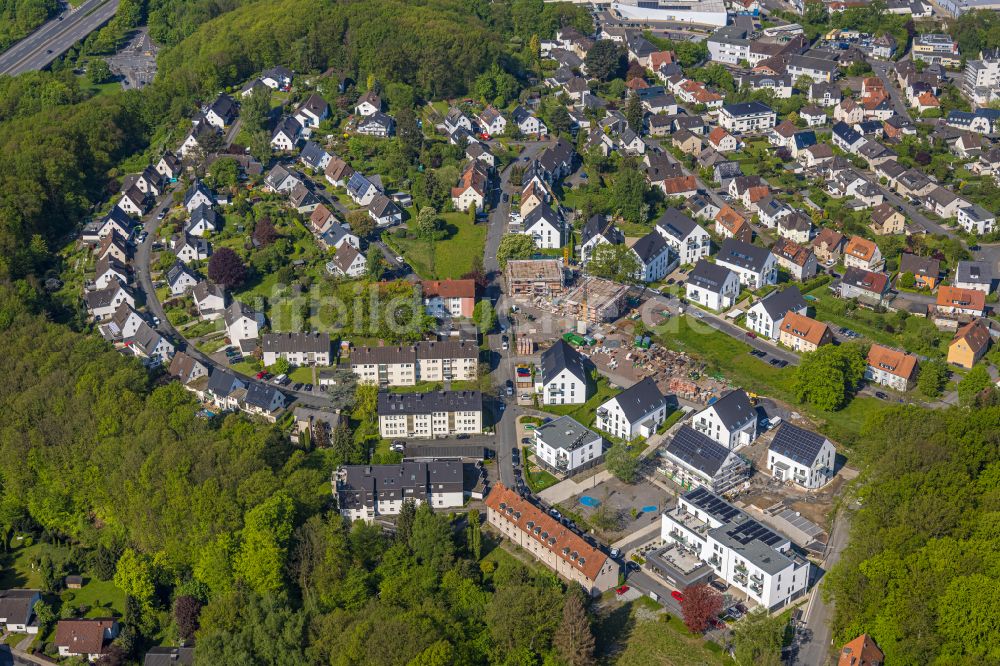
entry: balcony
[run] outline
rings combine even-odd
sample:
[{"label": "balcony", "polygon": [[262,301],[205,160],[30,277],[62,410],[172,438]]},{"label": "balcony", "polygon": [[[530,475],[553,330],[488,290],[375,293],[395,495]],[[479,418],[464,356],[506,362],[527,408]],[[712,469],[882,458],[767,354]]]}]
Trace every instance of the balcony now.
[{"label": "balcony", "polygon": [[721,568],[722,564],[721,558],[717,555],[713,555],[709,560],[710,565],[717,569]]},{"label": "balcony", "polygon": [[763,590],[763,581],[751,581],[749,585],[749,589],[758,596],[762,594]]}]

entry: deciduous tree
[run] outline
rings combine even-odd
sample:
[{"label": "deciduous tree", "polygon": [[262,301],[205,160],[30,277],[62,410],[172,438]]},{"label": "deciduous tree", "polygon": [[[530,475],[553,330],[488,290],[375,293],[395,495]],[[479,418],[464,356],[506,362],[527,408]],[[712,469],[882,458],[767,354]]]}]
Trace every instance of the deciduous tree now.
[{"label": "deciduous tree", "polygon": [[617,42],[610,40],[598,40],[587,53],[585,59],[588,74],[602,81],[608,81],[612,79],[621,77],[624,73],[626,65],[626,55],[624,49]]},{"label": "deciduous tree", "polygon": [[735,654],[735,660],[739,666],[778,666],[782,663],[780,653],[783,642],[784,628],[788,621],[779,616],[770,616],[765,609],[756,608],[734,625],[732,638]]},{"label": "deciduous tree", "polygon": [[950,372],[947,366],[943,361],[936,359],[932,359],[922,364],[920,368],[918,379],[918,387],[923,395],[929,398],[935,398],[940,396],[948,381]]},{"label": "deciduous tree", "polygon": [[985,366],[980,364],[972,368],[958,384],[957,388],[959,399],[961,404],[966,406],[974,404],[977,399],[987,391],[991,390],[993,385],[988,371]]},{"label": "deciduous tree", "polygon": [[825,345],[812,352],[803,355],[802,360],[796,372],[795,390],[798,400],[829,411],[839,410],[846,405],[848,397],[863,378],[866,365],[866,349],[856,344],[851,343],[837,346]]},{"label": "deciduous tree", "polygon": [[721,595],[706,584],[698,584],[687,587],[683,592],[683,599],[680,603],[684,622],[691,632],[702,633],[708,628],[711,620],[721,612],[723,603]]},{"label": "deciduous tree", "polygon": [[618,443],[611,446],[606,454],[605,459],[607,469],[617,478],[626,483],[634,483],[638,474],[639,462],[637,457],[628,444],[622,443]]},{"label": "deciduous tree", "polygon": [[209,260],[208,269],[208,274],[211,281],[228,289],[234,288],[242,285],[246,278],[247,269],[242,260],[236,252],[226,247],[221,247],[214,251]]},{"label": "deciduous tree", "polygon": [[188,595],[182,595],[175,598],[173,609],[174,620],[177,627],[178,637],[183,640],[191,640],[198,628],[198,619],[202,605],[195,597]]},{"label": "deciduous tree", "polygon": [[522,259],[531,257],[536,251],[536,247],[533,240],[530,236],[523,234],[506,234],[501,239],[497,253],[497,259],[500,270],[504,270],[509,259]]},{"label": "deciduous tree", "polygon": [[634,283],[640,267],[637,257],[628,246],[606,243],[599,243],[592,251],[586,265],[587,272],[592,275],[624,283]]},{"label": "deciduous tree", "polygon": [[554,637],[554,644],[563,662],[569,666],[591,666],[596,663],[594,656],[596,643],[592,630],[590,620],[583,603],[583,590],[577,586],[572,586],[564,596],[562,619],[560,626]]}]

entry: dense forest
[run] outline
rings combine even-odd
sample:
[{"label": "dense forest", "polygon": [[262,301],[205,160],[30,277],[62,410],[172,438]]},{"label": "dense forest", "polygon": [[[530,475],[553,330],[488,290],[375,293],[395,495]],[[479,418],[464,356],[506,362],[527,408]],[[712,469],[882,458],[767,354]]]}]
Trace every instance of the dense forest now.
[{"label": "dense forest", "polygon": [[836,603],[835,628],[838,638],[846,641],[864,631],[872,635],[885,652],[887,663],[903,665],[934,664],[1000,664],[1000,617],[995,610],[1000,588],[1000,406],[996,406],[996,393],[990,389],[973,407],[934,411],[901,407],[880,412],[868,425],[857,446],[858,462],[864,468],[858,497],[862,507],[854,515],[849,546],[825,582]]},{"label": "dense forest", "polygon": [[58,0],[0,0],[0,50],[6,49],[11,44],[27,35],[58,10]]}]

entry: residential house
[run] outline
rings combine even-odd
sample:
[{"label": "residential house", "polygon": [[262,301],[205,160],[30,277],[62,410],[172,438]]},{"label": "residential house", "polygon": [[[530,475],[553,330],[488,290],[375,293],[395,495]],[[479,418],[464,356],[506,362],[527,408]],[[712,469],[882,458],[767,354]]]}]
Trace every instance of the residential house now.
[{"label": "residential house", "polygon": [[346,187],[348,193],[354,203],[360,206],[367,206],[381,190],[362,174],[358,172],[353,172],[348,179]]},{"label": "residential house", "polygon": [[504,273],[507,288],[506,293],[514,295],[527,294],[546,297],[552,297],[565,291],[566,279],[561,260],[557,259],[543,259],[539,260],[529,259],[527,260],[508,260]]},{"label": "residential house", "polygon": [[356,133],[363,135],[381,137],[385,138],[393,135],[395,130],[395,123],[394,119],[386,114],[379,112],[364,117],[359,120],[355,128]]},{"label": "residential house", "polygon": [[727,204],[718,212],[715,218],[714,231],[719,235],[727,239],[731,239],[748,244],[752,241],[753,236],[753,232],[752,228],[745,218]]},{"label": "residential house", "polygon": [[331,366],[331,346],[329,333],[313,333],[269,333],[262,336],[263,365],[268,366],[274,365],[278,359],[284,359],[294,366]]},{"label": "residential house", "polygon": [[780,217],[777,222],[777,234],[782,237],[803,245],[808,244],[812,235],[812,222],[810,217],[801,211],[795,209],[791,214]]},{"label": "residential house", "polygon": [[884,654],[871,637],[866,634],[862,634],[845,645],[840,651],[837,666],[884,666]]},{"label": "residential house", "polygon": [[940,262],[937,258],[919,256],[911,253],[903,252],[900,257],[899,270],[900,275],[907,273],[913,275],[917,288],[934,290],[938,285],[940,280]]},{"label": "residential house", "polygon": [[702,487],[714,493],[725,493],[744,482],[750,477],[751,471],[749,463],[740,455],[698,431],[687,425],[682,425],[661,451],[661,471],[672,480],[686,490]]},{"label": "residential house", "polygon": [[135,308],[135,297],[129,288],[121,282],[113,281],[107,287],[85,293],[85,301],[88,312],[95,320],[100,321],[112,317],[122,303],[127,303],[130,308]]},{"label": "residential house", "polygon": [[672,248],[682,264],[693,264],[702,258],[710,256],[711,240],[708,232],[686,215],[674,208],[668,208],[657,221],[654,228],[665,240],[668,245]]},{"label": "residential house", "polygon": [[219,130],[206,123],[199,123],[193,127],[183,141],[177,151],[181,158],[187,158],[203,154],[211,144],[216,142],[220,134]]},{"label": "residential house", "polygon": [[837,74],[837,64],[834,60],[814,57],[807,55],[792,55],[788,57],[786,71],[792,78],[792,80],[797,80],[802,77],[807,77],[812,81],[831,83]]},{"label": "residential house", "polygon": [[974,290],[982,291],[985,295],[991,293],[993,288],[993,273],[991,265],[987,262],[967,261],[959,261],[956,270],[956,276],[954,282],[954,286],[961,289]]},{"label": "residential house", "polygon": [[386,439],[413,439],[460,435],[481,434],[483,425],[483,409],[482,394],[478,391],[442,391],[423,393],[390,393],[380,390],[377,401],[380,435]]},{"label": "residential house", "polygon": [[522,106],[518,105],[511,114],[511,119],[518,128],[521,134],[528,136],[540,137],[548,134],[548,130],[543,121],[530,113]]},{"label": "residential house", "polygon": [[721,209],[707,196],[698,195],[689,199],[685,202],[684,207],[692,214],[695,219],[705,221],[713,221]]},{"label": "residential house", "polygon": [[179,260],[185,264],[189,264],[195,261],[207,260],[211,253],[211,248],[209,243],[206,239],[182,233],[172,236],[170,243],[171,249]]},{"label": "residential house", "polygon": [[460,128],[464,129],[471,133],[473,128],[471,119],[458,107],[454,106],[450,107],[444,119],[444,126],[448,135],[450,135]]},{"label": "residential house", "polygon": [[903,172],[894,181],[889,181],[899,193],[912,198],[922,198],[928,195],[938,186],[932,181],[922,172],[916,169],[911,169]]},{"label": "residential house", "polygon": [[352,246],[356,249],[360,249],[360,238],[351,232],[348,225],[334,224],[328,228],[325,232],[317,237],[317,241],[321,247],[327,250],[339,250],[342,245],[347,244]]},{"label": "residential house", "polygon": [[155,166],[156,171],[164,177],[168,179],[172,182],[177,180],[180,176],[183,168],[179,159],[171,151],[165,151]]},{"label": "residential house", "polygon": [[544,249],[557,249],[563,246],[564,225],[560,215],[551,209],[547,203],[542,203],[533,209],[522,221],[522,233],[532,237],[537,247]]},{"label": "residential house", "polygon": [[402,211],[389,197],[382,193],[376,195],[368,206],[368,213],[370,218],[375,222],[378,227],[385,227],[402,222]]},{"label": "residential house", "polygon": [[319,94],[313,93],[299,106],[294,115],[294,117],[303,128],[318,127],[321,122],[330,116],[330,112],[329,105]]},{"label": "residential house", "polygon": [[773,340],[779,340],[784,317],[791,312],[806,316],[808,307],[798,287],[793,285],[782,290],[775,290],[751,306],[747,312],[746,321],[746,326],[760,336]]},{"label": "residential house", "polygon": [[458,185],[452,188],[451,195],[453,205],[457,210],[466,211],[474,205],[477,211],[482,211],[486,196],[489,177],[486,165],[477,160],[472,160],[466,164],[460,176]]},{"label": "residential house", "polygon": [[275,386],[271,385],[252,382],[243,389],[238,389],[237,393],[240,409],[250,414],[262,416],[272,422],[276,421],[276,412],[285,408],[285,397]]},{"label": "residential house", "polygon": [[721,106],[719,110],[719,126],[731,133],[763,132],[775,126],[776,120],[776,113],[766,105],[760,102],[746,102],[742,103]]},{"label": "residential house", "polygon": [[865,379],[877,384],[889,387],[900,392],[908,391],[915,386],[918,368],[917,359],[914,355],[877,344],[872,344],[868,353]]},{"label": "residential house", "polygon": [[320,204],[311,212],[309,226],[314,235],[320,235],[326,232],[332,226],[337,223],[337,219],[324,204]]},{"label": "residential house", "polygon": [[141,217],[149,207],[150,203],[150,196],[134,185],[123,192],[121,197],[118,202],[117,206],[126,213],[133,216]]},{"label": "residential house", "polygon": [[854,267],[849,267],[845,272],[838,286],[839,297],[846,299],[856,298],[865,304],[876,308],[884,304],[890,286],[888,276],[883,273],[877,273]]},{"label": "residential house", "polygon": [[664,543],[683,549],[711,567],[711,572],[746,595],[755,604],[773,612],[805,594],[809,584],[811,563],[794,550],[789,539],[780,535],[702,486],[679,496],[676,506],[662,514],[661,538]]},{"label": "residential house", "polygon": [[981,317],[985,315],[986,306],[985,299],[986,295],[982,291],[962,289],[952,286],[941,286],[938,291],[936,303],[936,309],[938,313],[959,316]]},{"label": "residential house", "polygon": [[124,346],[140,358],[146,359],[148,365],[153,366],[167,364],[174,353],[175,349],[174,345],[157,331],[144,322],[138,326],[133,336],[124,340]]},{"label": "residential house", "polygon": [[596,411],[596,427],[618,439],[630,441],[638,437],[648,438],[657,432],[658,428],[664,423],[668,414],[667,401],[652,377],[647,377],[629,388],[601,404]]},{"label": "residential house", "polygon": [[771,252],[777,259],[778,266],[786,270],[795,280],[802,281],[810,279],[816,275],[818,268],[818,263],[815,255],[811,249],[787,238],[783,237],[778,239],[772,247]]},{"label": "residential house", "polygon": [[197,237],[205,237],[219,230],[219,225],[218,218],[213,208],[206,204],[202,203],[191,211],[189,221],[185,228],[184,233]]},{"label": "residential house", "polygon": [[278,123],[271,135],[270,145],[274,150],[287,152],[294,149],[302,132],[302,125],[294,117],[288,116],[284,116]]},{"label": "residential house", "polygon": [[949,345],[947,362],[969,369],[984,356],[988,349],[991,341],[991,336],[988,324],[983,319],[974,319],[958,329],[955,336]]},{"label": "residential house", "polygon": [[221,409],[229,411],[238,409],[239,405],[233,396],[235,392],[246,389],[246,384],[232,373],[221,368],[212,368],[203,393],[205,401]]},{"label": "residential house", "polygon": [[624,244],[625,239],[622,233],[612,221],[602,214],[595,214],[590,217],[581,230],[579,243],[581,256],[581,263],[585,265],[592,255],[597,246],[603,244],[619,245]]},{"label": "residential house", "polygon": [[846,98],[835,106],[834,111],[834,120],[838,123],[843,123],[849,127],[864,120],[865,112],[864,108],[852,99]]},{"label": "residential house", "polygon": [[107,340],[113,342],[133,337],[141,324],[145,323],[145,319],[130,306],[128,302],[122,302],[107,322],[99,326],[100,333]]},{"label": "residential house", "polygon": [[199,281],[198,277],[179,260],[166,272],[166,281],[173,296],[180,296],[193,289]]},{"label": "residential house", "polygon": [[499,136],[505,132],[507,121],[501,113],[491,105],[487,105],[477,117],[477,120],[484,133],[491,136]]},{"label": "residential house", "polygon": [[818,167],[831,161],[834,155],[830,145],[824,143],[811,146],[799,153],[797,157],[806,167],[811,168]]},{"label": "residential house", "polygon": [[326,266],[329,273],[344,277],[355,278],[364,275],[367,270],[367,261],[364,255],[356,248],[349,243],[342,243]]},{"label": "residential house", "polygon": [[738,141],[722,127],[716,127],[709,133],[708,142],[717,152],[729,152],[738,149]]},{"label": "residential house", "polygon": [[128,265],[132,256],[132,250],[125,237],[114,231],[102,239],[94,255],[98,261],[105,260],[113,260],[117,262],[121,265]]},{"label": "residential house", "polygon": [[824,110],[817,106],[807,106],[800,110],[799,117],[806,123],[807,127],[818,127],[826,124],[828,120],[828,116]]},{"label": "residential house", "polygon": [[867,140],[858,132],[844,122],[840,121],[833,125],[831,138],[834,145],[848,153],[857,153],[859,149]]},{"label": "residential house", "polygon": [[190,215],[200,206],[205,206],[210,208],[217,202],[214,193],[200,180],[196,179],[185,193],[183,204]]},{"label": "residential house", "polygon": [[837,105],[842,98],[842,94],[840,88],[832,83],[820,82],[813,82],[810,86],[808,96],[809,101],[824,107],[831,107]]},{"label": "residential house", "polygon": [[996,215],[987,210],[978,204],[971,204],[973,205],[960,206],[957,211],[957,221],[959,225],[969,233],[977,235],[983,235],[992,233],[996,223]]},{"label": "residential house", "polygon": [[670,178],[666,178],[660,182],[660,186],[666,197],[671,198],[675,197],[688,198],[695,196],[698,192],[697,178],[690,174],[689,176],[679,176]]},{"label": "residential house", "polygon": [[778,341],[783,345],[802,353],[815,351],[820,346],[833,343],[833,337],[828,325],[806,316],[793,312],[788,312],[785,316],[781,325]]},{"label": "residential house", "polygon": [[286,90],[290,87],[293,77],[293,72],[282,65],[279,65],[263,71],[260,77],[261,82],[267,86],[275,90]]},{"label": "residential house", "polygon": [[559,338],[554,345],[541,354],[541,369],[536,382],[536,391],[542,394],[542,402],[547,405],[560,404],[584,404],[587,399],[587,385],[588,375],[583,356],[563,340]]},{"label": "residential house", "polygon": [[143,666],[194,666],[194,656],[195,650],[194,646],[186,646],[176,647],[163,646],[150,648],[146,653],[143,662]]},{"label": "residential house", "polygon": [[904,226],[905,218],[902,213],[895,208],[887,201],[875,207],[872,211],[872,222],[869,226],[875,235],[897,235],[904,233]]},{"label": "residential house", "polygon": [[257,312],[240,302],[234,300],[226,309],[223,316],[228,337],[232,344],[240,345],[244,341],[254,341],[259,337],[260,329],[264,326],[265,320],[263,313]]},{"label": "residential house", "polygon": [[487,508],[487,522],[513,543],[564,578],[583,587],[591,595],[598,594],[617,586],[620,568],[618,564],[597,547],[592,546],[574,531],[566,527],[539,508],[513,491],[498,483],[494,485],[485,501]]},{"label": "residential house", "polygon": [[208,368],[194,357],[182,351],[178,351],[173,355],[168,370],[169,375],[178,379],[183,384],[188,384],[202,377],[208,377]]},{"label": "residential house", "polygon": [[382,103],[380,96],[373,91],[369,90],[360,96],[355,106],[355,113],[364,117],[370,116],[381,111]]},{"label": "residential house", "polygon": [[57,648],[60,657],[70,657],[81,656],[92,662],[101,658],[108,650],[113,640],[118,636],[120,629],[117,621],[112,618],[88,618],[84,619],[65,619],[59,620],[56,626],[55,636],[52,642]]},{"label": "residential house", "polygon": [[719,183],[722,188],[728,190],[729,185],[734,179],[743,175],[741,164],[735,161],[724,161],[716,163],[713,167],[712,180]]},{"label": "residential house", "polygon": [[923,201],[924,206],[942,218],[953,218],[957,216],[959,208],[968,205],[949,189],[940,186],[936,186]]},{"label": "residential house", "polygon": [[709,309],[716,311],[727,309],[733,306],[740,291],[740,284],[738,275],[725,266],[709,262],[700,258],[688,276],[685,286],[687,299]]},{"label": "residential house", "polygon": [[478,141],[472,141],[467,144],[465,153],[467,158],[471,160],[476,160],[482,163],[490,169],[495,168],[496,164],[496,157],[491,153],[486,144]]},{"label": "residential house", "polygon": [[731,450],[750,444],[757,438],[757,415],[745,391],[738,389],[727,393],[715,402],[693,416],[691,422],[692,429],[707,436]]},{"label": "residential house", "polygon": [[324,170],[324,174],[327,181],[333,186],[346,188],[348,181],[354,174],[354,169],[341,158],[336,156],[331,156],[330,160],[327,164]]},{"label": "residential house", "polygon": [[38,633],[39,627],[37,621],[33,622],[34,616],[34,605],[41,600],[41,594],[39,590],[27,589],[9,589],[0,591],[0,627],[10,633],[27,634],[34,635]]},{"label": "residential house", "polygon": [[812,242],[812,247],[816,255],[817,259],[825,264],[831,264],[837,262],[842,255],[844,246],[846,241],[843,234],[828,227],[824,227],[819,229],[818,233]]},{"label": "residential house", "polygon": [[702,141],[700,137],[689,131],[681,129],[671,137],[671,145],[686,154],[693,155],[698,154],[702,148]]},{"label": "residential house", "polygon": [[332,158],[332,156],[317,143],[311,140],[306,142],[301,151],[299,157],[300,162],[307,167],[316,171],[324,171]]},{"label": "residential house", "polygon": [[420,382],[469,381],[477,378],[479,351],[475,344],[465,341],[446,340],[442,341],[423,341],[403,346],[358,347],[351,354],[351,369],[360,382],[376,384],[381,387],[412,386]]},{"label": "residential house", "polygon": [[228,95],[223,93],[218,96],[214,102],[205,109],[204,114],[204,118],[207,123],[219,129],[223,129],[227,126],[231,125],[238,115],[238,108],[236,102]]},{"label": "residential house", "polygon": [[854,267],[869,271],[881,271],[884,267],[885,262],[877,245],[873,242],[858,236],[852,236],[848,242],[844,251],[844,265],[849,268]]},{"label": "residential house", "polygon": [[676,268],[679,262],[677,256],[662,235],[656,231],[652,231],[636,241],[630,249],[638,262],[639,268],[634,278],[645,283],[657,282],[662,279],[670,272]]},{"label": "residential house", "polygon": [[474,280],[468,279],[448,279],[450,280],[421,281],[421,287],[424,305],[428,313],[440,318],[446,316],[472,318],[474,313],[476,290],[476,284]]},{"label": "residential house", "polygon": [[463,506],[466,500],[462,461],[444,461],[408,461],[395,464],[377,465],[348,465],[338,468],[334,477],[337,505],[342,516],[352,521],[357,520],[373,521],[378,517],[399,515],[407,501],[417,505],[426,504],[435,509],[453,509]]},{"label": "residential house", "polygon": [[774,437],[768,448],[767,461],[767,469],[776,480],[791,482],[808,490],[816,490],[833,480],[835,470],[836,450],[831,441],[823,436],[796,426],[784,421],[777,429]]},{"label": "residential house", "polygon": [[757,216],[759,223],[768,228],[772,228],[776,227],[779,219],[792,213],[793,209],[775,197],[768,195],[757,202]]},{"label": "residential house", "polygon": [[197,308],[200,319],[215,320],[222,317],[227,306],[226,292],[222,286],[210,282],[202,279],[192,290],[192,297]]},{"label": "residential house", "polygon": [[298,185],[303,184],[303,178],[289,168],[281,164],[276,164],[270,171],[265,178],[265,186],[269,191],[277,193],[284,193],[291,192]]},{"label": "residential house", "polygon": [[536,459],[542,468],[550,470],[561,475],[571,475],[599,464],[603,454],[603,438],[581,424],[570,416],[562,416],[537,427],[534,432],[533,443]]},{"label": "residential house", "polygon": [[716,258],[716,263],[728,268],[737,274],[741,284],[752,290],[771,284],[776,284],[777,278],[776,257],[767,250],[736,239],[727,239],[723,243]]}]

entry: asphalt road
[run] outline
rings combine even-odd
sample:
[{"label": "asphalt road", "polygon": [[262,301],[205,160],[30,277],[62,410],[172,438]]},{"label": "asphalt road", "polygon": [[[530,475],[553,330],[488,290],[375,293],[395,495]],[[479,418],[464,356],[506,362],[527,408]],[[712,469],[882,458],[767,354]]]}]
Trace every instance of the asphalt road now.
[{"label": "asphalt road", "polygon": [[888,73],[894,63],[870,58],[867,60],[873,71],[883,83],[893,103],[896,114],[900,115],[907,119],[913,121],[909,114],[907,105],[899,89]]},{"label": "asphalt road", "polygon": [[28,71],[41,70],[76,43],[111,19],[118,8],[119,0],[88,0],[77,8],[65,10],[0,55],[0,74],[15,75]]}]

